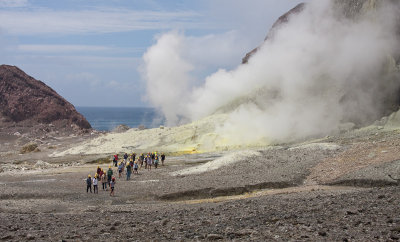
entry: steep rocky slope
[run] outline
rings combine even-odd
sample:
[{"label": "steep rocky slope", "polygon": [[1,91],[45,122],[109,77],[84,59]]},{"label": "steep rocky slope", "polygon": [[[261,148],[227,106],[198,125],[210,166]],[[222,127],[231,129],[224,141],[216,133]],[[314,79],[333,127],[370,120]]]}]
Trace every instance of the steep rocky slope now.
[{"label": "steep rocky slope", "polygon": [[58,129],[91,129],[91,125],[81,114],[77,112],[74,106],[58,94],[52,89],[42,82],[37,80],[23,72],[22,70],[14,66],[0,65],[0,116],[2,124],[22,124],[25,126],[33,126],[39,124],[52,124]]}]

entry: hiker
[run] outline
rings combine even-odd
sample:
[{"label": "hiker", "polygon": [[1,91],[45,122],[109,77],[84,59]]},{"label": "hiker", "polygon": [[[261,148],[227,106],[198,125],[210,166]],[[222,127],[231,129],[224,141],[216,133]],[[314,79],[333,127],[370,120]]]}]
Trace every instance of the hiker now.
[{"label": "hiker", "polygon": [[92,181],[93,183],[93,192],[98,194],[98,174],[96,173]]},{"label": "hiker", "polygon": [[122,174],[123,168],[123,162],[120,162],[118,166],[118,171],[119,177],[120,179]]},{"label": "hiker", "polygon": [[127,179],[125,180],[130,180],[130,178],[132,170],[132,167],[129,163],[126,167]]},{"label": "hiker", "polygon": [[118,161],[118,154],[115,154],[113,159],[113,163],[115,167],[117,167]]},{"label": "hiker", "polygon": [[137,162],[132,160],[131,160],[129,164],[130,164],[131,168],[131,171],[133,174],[134,170],[134,162]]},{"label": "hiker", "polygon": [[128,158],[128,154],[126,152],[124,155],[124,162],[126,162]]},{"label": "hiker", "polygon": [[134,151],[132,154],[132,160],[135,161],[136,157],[136,153]]},{"label": "hiker", "polygon": [[102,187],[103,190],[107,190],[107,180],[106,175],[103,171],[103,173],[100,178],[101,179]]},{"label": "hiker", "polygon": [[110,184],[111,191],[110,192],[110,196],[114,196],[114,189],[116,181],[115,182],[115,177],[112,177]]},{"label": "hiker", "polygon": [[157,169],[159,162],[159,160],[158,155],[155,155],[154,164],[155,168]]},{"label": "hiker", "polygon": [[162,166],[164,166],[165,156],[164,152],[163,154],[162,152],[161,157]]},{"label": "hiker", "polygon": [[128,162],[124,161],[122,163],[122,174],[126,173],[125,172],[125,167],[127,163]]},{"label": "hiker", "polygon": [[91,176],[89,173],[87,180],[86,178],[87,188],[87,194],[89,191],[89,189],[92,194],[92,187],[91,189],[92,181]]},{"label": "hiker", "polygon": [[151,170],[152,162],[151,156],[149,155],[147,155],[146,159],[147,169],[150,170]]},{"label": "hiker", "polygon": [[104,172],[103,168],[101,168],[99,173],[98,174],[99,179],[101,179],[101,178],[104,173]]},{"label": "hiker", "polygon": [[144,159],[144,155],[142,152],[139,158],[140,160],[140,167],[144,166],[143,165]]},{"label": "hiker", "polygon": [[137,161],[135,161],[133,166],[134,172],[134,173],[138,174],[138,165]]},{"label": "hiker", "polygon": [[113,171],[111,167],[111,166],[110,164],[109,169],[107,172],[107,178],[108,184],[110,187],[111,178],[112,180]]}]

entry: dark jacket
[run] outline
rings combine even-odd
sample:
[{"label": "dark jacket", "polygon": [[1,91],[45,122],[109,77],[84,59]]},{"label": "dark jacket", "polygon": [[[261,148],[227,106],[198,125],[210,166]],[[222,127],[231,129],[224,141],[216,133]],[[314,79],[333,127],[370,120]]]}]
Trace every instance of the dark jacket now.
[{"label": "dark jacket", "polygon": [[87,186],[91,186],[92,182],[92,180],[89,176],[86,180]]}]

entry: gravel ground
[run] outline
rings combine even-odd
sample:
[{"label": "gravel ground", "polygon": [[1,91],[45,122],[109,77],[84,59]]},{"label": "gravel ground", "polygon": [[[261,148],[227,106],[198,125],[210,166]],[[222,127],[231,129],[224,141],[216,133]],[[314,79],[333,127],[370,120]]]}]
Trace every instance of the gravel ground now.
[{"label": "gravel ground", "polygon": [[400,219],[399,214],[400,192],[399,187],[376,188],[326,191],[317,190],[300,193],[281,194],[216,203],[183,204],[154,202],[119,204],[112,205],[105,203],[100,194],[97,198],[90,193],[91,199],[87,199],[89,206],[79,206],[71,211],[48,211],[40,212],[36,211],[0,212],[1,240],[48,240],[81,241],[96,239],[101,241],[140,240],[215,240],[219,239],[228,240],[236,239],[258,241],[262,240],[287,241],[393,241],[398,240],[400,236]]},{"label": "gravel ground", "polygon": [[[89,173],[93,175],[97,165],[79,165],[39,167],[26,171],[17,168],[0,174],[0,239],[6,241],[34,240],[39,241],[83,241],[95,239],[102,241],[139,240],[222,240],[327,241],[394,241],[400,238],[400,186],[387,176],[399,177],[400,165],[400,139],[397,131],[390,131],[369,129],[326,138],[317,141],[256,150],[228,165],[205,173],[171,176],[173,172],[196,166],[230,153],[215,153],[167,158],[166,166],[148,171],[142,169],[128,181],[117,178],[115,197],[110,197],[108,191],[99,190],[99,194],[86,193],[85,179]],[[56,163],[61,165],[62,160],[72,162],[90,160],[90,157],[75,157],[58,158]],[[108,164],[102,164],[102,168],[108,168]]]}]

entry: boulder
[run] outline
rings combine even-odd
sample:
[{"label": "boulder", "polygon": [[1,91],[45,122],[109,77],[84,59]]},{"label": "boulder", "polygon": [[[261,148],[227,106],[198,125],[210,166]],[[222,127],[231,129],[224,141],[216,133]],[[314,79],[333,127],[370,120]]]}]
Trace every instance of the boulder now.
[{"label": "boulder", "polygon": [[36,143],[29,143],[25,145],[24,145],[21,150],[21,152],[20,150],[21,154],[29,153],[35,151],[39,151],[38,146]]},{"label": "boulder", "polygon": [[130,129],[130,127],[124,124],[120,124],[122,125],[119,125],[113,129],[113,132],[116,133],[120,133],[125,132]]}]

